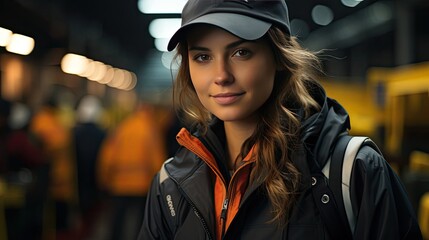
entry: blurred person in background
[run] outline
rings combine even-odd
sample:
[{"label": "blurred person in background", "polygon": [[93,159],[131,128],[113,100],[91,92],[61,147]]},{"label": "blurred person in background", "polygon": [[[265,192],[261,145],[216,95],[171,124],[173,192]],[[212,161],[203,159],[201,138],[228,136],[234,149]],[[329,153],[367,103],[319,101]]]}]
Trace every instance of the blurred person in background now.
[{"label": "blurred person in background", "polygon": [[116,240],[136,239],[143,217],[147,193],[152,179],[155,174],[159,169],[166,156],[164,139],[158,122],[156,118],[154,107],[150,103],[140,102],[133,113],[122,121],[118,126],[107,138],[103,144],[97,170],[100,187],[110,196],[111,202],[111,221],[108,227],[109,231],[109,239]]},{"label": "blurred person in background", "polygon": [[[168,50],[176,49],[180,64],[173,88],[176,103],[192,123],[177,134],[176,138],[182,147],[166,162],[154,179],[148,196],[144,219],[139,240],[160,239],[271,239],[318,239],[322,240],[365,239],[403,239],[416,240],[422,238],[416,218],[402,183],[399,178],[375,146],[364,143],[357,153],[351,173],[350,186],[350,205],[349,209],[356,215],[342,217],[339,206],[331,192],[322,170],[329,160],[336,143],[350,128],[349,115],[340,104],[327,96],[323,88],[317,80],[321,67],[318,57],[313,53],[302,48],[295,37],[290,35],[288,9],[284,0],[257,1],[245,0],[188,0],[182,12],[182,26],[169,41]],[[338,176],[336,185],[347,185]]]},{"label": "blurred person in background", "polygon": [[13,103],[0,98],[0,161],[1,175],[6,185],[6,193],[6,198],[14,196],[11,190],[15,189],[18,197],[14,203],[6,201],[6,214],[8,230],[8,239],[12,240],[17,239],[41,239],[43,223],[43,209],[47,196],[46,185],[48,182],[48,168],[42,151],[36,138],[34,138],[28,130],[28,124],[31,118],[31,111],[26,105],[16,102]]},{"label": "blurred person in background", "polygon": [[30,124],[30,130],[39,140],[46,159],[50,165],[49,180],[49,200],[47,214],[47,224],[50,226],[46,226],[49,235],[55,234],[57,239],[67,238],[73,223],[72,218],[73,214],[72,210],[76,204],[76,200],[75,167],[72,148],[71,130],[65,126],[59,111],[57,104],[62,95],[53,93],[49,97],[45,103],[36,111]]},{"label": "blurred person in background", "polygon": [[105,129],[100,126],[100,123],[103,112],[102,104],[99,98],[91,95],[86,95],[80,100],[76,110],[76,124],[73,129],[72,133],[77,174],[77,184],[79,207],[79,215],[81,216],[80,231],[81,234],[87,234],[87,230],[91,228],[94,220],[99,210],[98,208],[100,203],[100,193],[96,179],[96,167],[101,145],[106,135]]}]

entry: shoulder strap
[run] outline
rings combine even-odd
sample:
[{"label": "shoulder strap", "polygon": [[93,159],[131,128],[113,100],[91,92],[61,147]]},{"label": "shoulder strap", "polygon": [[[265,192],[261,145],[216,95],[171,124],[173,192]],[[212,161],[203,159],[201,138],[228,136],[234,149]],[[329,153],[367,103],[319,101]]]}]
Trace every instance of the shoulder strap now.
[{"label": "shoulder strap", "polygon": [[177,190],[176,186],[172,186],[170,182],[166,181],[170,178],[165,167],[170,162],[175,158],[171,157],[164,162],[158,174],[158,180],[159,190],[158,194],[161,196],[159,198],[161,209],[164,212],[165,220],[171,233],[173,233],[176,231],[177,223],[177,212],[178,204],[180,201],[180,195]]},{"label": "shoulder strap", "polygon": [[354,137],[350,140],[345,153],[344,158],[342,173],[342,189],[344,205],[351,231],[353,233],[355,229],[356,219],[356,214],[354,214],[351,201],[350,186],[352,170],[356,157],[357,153],[361,147],[363,143],[367,141],[369,137],[364,137],[358,136],[360,137]]},{"label": "shoulder strap", "polygon": [[173,157],[172,157],[168,159],[163,163],[161,168],[159,172],[159,184],[162,184],[165,180],[169,178],[168,174],[165,168],[165,164],[166,164],[172,161],[173,159]]},{"label": "shoulder strap", "polygon": [[333,191],[334,197],[340,211],[341,218],[349,223],[349,226],[352,233],[354,232],[356,220],[356,216],[353,211],[350,194],[350,183],[352,170],[357,153],[361,146],[368,138],[366,137],[353,137],[346,135],[339,138],[331,158],[329,176],[328,174],[330,188]]},{"label": "shoulder strap", "polygon": [[[329,186],[333,193],[335,201],[337,204],[340,216],[343,222],[348,222],[348,220],[343,199],[342,184],[343,171],[344,158],[346,150],[350,141],[352,137],[348,135],[343,135],[337,140],[336,145],[331,156],[330,162],[325,165],[330,168],[328,177],[329,181]],[[352,232],[350,228],[350,233]]]},{"label": "shoulder strap", "polygon": [[[335,239],[351,239],[355,228],[356,220],[356,215],[353,211],[350,194],[350,184],[352,171],[356,156],[362,145],[367,145],[374,149],[381,154],[381,152],[376,145],[370,138],[366,137],[349,136],[348,133],[339,137],[330,158],[323,168],[322,171],[324,177],[328,178],[329,188],[322,191],[329,193],[333,196],[333,202],[336,204],[325,204],[325,206],[318,205],[321,215],[330,235]],[[317,196],[319,186],[318,188],[313,188],[313,194]],[[313,184],[316,186],[319,184]]]}]

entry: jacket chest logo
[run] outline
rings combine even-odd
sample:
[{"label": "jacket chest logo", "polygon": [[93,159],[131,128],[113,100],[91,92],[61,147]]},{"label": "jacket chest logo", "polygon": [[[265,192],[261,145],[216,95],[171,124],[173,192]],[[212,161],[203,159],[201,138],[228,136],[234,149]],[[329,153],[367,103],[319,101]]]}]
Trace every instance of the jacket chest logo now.
[{"label": "jacket chest logo", "polygon": [[167,204],[170,211],[171,216],[174,217],[176,214],[173,203],[171,195],[167,195],[166,198]]}]

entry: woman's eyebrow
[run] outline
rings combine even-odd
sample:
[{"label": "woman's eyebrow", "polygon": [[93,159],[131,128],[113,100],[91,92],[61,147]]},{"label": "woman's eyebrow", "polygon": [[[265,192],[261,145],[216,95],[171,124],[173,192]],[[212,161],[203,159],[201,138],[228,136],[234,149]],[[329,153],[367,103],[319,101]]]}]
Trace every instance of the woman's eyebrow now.
[{"label": "woman's eyebrow", "polygon": [[254,42],[252,41],[242,39],[239,40],[231,43],[226,46],[226,49],[230,49],[238,46],[246,42]]},{"label": "woman's eyebrow", "polygon": [[188,51],[209,51],[209,48],[197,46],[189,46]]}]

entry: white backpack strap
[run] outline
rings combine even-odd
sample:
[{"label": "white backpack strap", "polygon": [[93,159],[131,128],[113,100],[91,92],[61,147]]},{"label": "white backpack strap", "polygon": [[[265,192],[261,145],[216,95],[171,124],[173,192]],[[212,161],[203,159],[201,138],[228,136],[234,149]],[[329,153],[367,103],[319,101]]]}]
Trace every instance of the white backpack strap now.
[{"label": "white backpack strap", "polygon": [[162,184],[165,180],[169,178],[168,173],[167,173],[165,168],[165,164],[173,160],[173,157],[172,157],[168,159],[163,163],[159,172],[159,184]]},{"label": "white backpack strap", "polygon": [[[351,201],[350,190],[350,186],[351,176],[352,170],[357,153],[360,148],[362,144],[369,137],[361,137],[356,136],[351,139],[348,144],[344,156],[343,164],[342,179],[342,193],[344,205],[350,228],[353,234],[355,227],[356,221],[356,217],[353,211]],[[328,166],[330,165],[326,164]],[[328,172],[329,174],[329,169]]]},{"label": "white backpack strap", "polygon": [[324,166],[322,170],[322,172],[327,179],[329,180],[330,169],[331,161],[331,157],[333,156],[330,156],[328,160]]}]

